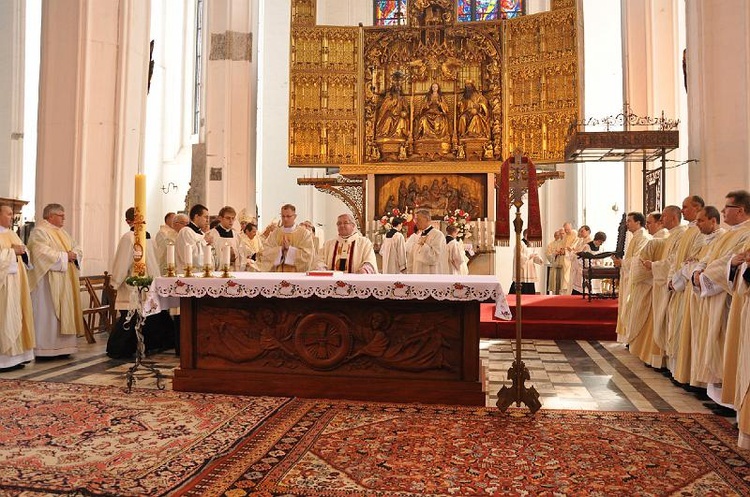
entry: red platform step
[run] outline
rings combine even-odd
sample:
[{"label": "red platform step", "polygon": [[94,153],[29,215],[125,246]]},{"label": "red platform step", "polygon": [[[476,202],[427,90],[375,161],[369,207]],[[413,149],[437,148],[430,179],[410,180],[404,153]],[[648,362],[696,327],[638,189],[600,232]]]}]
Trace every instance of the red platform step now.
[{"label": "red platform step", "polygon": [[[617,299],[594,300],[590,301],[579,296],[523,295],[522,300],[523,338],[581,340],[616,340]],[[504,321],[494,318],[494,304],[482,304],[480,315],[480,337],[485,338],[515,338],[515,295],[509,295],[507,298],[514,320]]]}]

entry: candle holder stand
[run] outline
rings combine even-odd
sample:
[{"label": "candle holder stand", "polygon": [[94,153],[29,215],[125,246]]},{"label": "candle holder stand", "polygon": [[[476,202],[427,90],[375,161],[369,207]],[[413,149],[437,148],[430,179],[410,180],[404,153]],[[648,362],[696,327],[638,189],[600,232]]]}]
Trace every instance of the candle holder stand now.
[{"label": "candle holder stand", "polygon": [[168,264],[166,269],[167,269],[166,277],[176,277],[175,266],[174,264]]},{"label": "candle holder stand", "polygon": [[144,314],[144,306],[146,299],[148,289],[153,279],[149,277],[131,277],[125,280],[127,284],[133,287],[135,302],[131,301],[132,304],[126,316],[124,327],[127,329],[132,326],[136,335],[137,342],[135,363],[130,367],[126,373],[126,377],[127,383],[126,392],[130,393],[133,385],[137,380],[135,373],[138,369],[144,368],[152,373],[156,376],[156,385],[159,390],[165,390],[164,376],[158,368],[152,363],[144,362],[146,354],[144,337],[142,331],[146,321],[146,317]]},{"label": "candle holder stand", "polygon": [[222,278],[231,278],[232,276],[229,272],[229,267],[228,265],[224,265],[222,269],[221,279]]},{"label": "candle holder stand", "polygon": [[193,274],[192,269],[193,269],[192,265],[186,265],[184,269],[184,277],[193,277]]},{"label": "candle holder stand", "polygon": [[204,278],[209,278],[213,277],[212,270],[212,266],[208,264],[207,263],[204,267],[203,279]]}]

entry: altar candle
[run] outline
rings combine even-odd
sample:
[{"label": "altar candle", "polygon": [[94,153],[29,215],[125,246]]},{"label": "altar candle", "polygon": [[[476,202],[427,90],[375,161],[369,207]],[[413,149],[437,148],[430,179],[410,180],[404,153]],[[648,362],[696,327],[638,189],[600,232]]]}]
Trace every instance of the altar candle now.
[{"label": "altar candle", "polygon": [[223,267],[229,267],[231,258],[231,249],[228,243],[225,243],[223,248],[222,257],[222,263]]},{"label": "altar candle", "polygon": [[192,254],[192,245],[188,244],[186,244],[185,251],[185,265],[188,266],[192,266],[193,261]]},{"label": "altar candle", "polygon": [[211,246],[207,244],[203,246],[203,264],[206,266],[213,266],[213,262],[211,250]]},{"label": "altar candle", "polygon": [[169,243],[167,246],[167,264],[173,266],[175,263],[175,247],[173,243]]},{"label": "altar candle", "polygon": [[146,249],[146,232],[144,224],[146,209],[146,176],[143,174],[135,174],[135,181],[134,225],[133,268],[132,272],[134,276],[146,276],[146,271],[145,257]]},{"label": "altar candle", "polygon": [[[203,252],[201,248],[200,244],[198,244],[197,259],[197,266],[198,268],[202,268],[204,264],[203,257]],[[191,246],[191,250],[192,252],[192,248]]]}]

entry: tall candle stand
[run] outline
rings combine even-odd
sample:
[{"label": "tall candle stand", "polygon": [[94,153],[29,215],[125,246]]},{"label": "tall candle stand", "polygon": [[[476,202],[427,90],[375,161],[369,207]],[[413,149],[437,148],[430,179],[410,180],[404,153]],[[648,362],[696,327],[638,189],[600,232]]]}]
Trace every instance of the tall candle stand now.
[{"label": "tall candle stand", "polygon": [[155,367],[153,363],[147,363],[143,361],[146,354],[144,338],[142,331],[146,321],[146,317],[144,314],[144,304],[146,300],[147,292],[150,285],[153,280],[151,277],[141,277],[133,276],[126,279],[126,283],[131,286],[136,293],[135,297],[136,301],[128,311],[125,320],[125,329],[133,326],[137,341],[136,354],[135,363],[128,370],[126,374],[127,385],[126,392],[130,393],[133,385],[137,380],[135,373],[139,368],[144,368],[152,373],[156,376],[156,385],[159,390],[165,390],[164,376],[159,369]]}]

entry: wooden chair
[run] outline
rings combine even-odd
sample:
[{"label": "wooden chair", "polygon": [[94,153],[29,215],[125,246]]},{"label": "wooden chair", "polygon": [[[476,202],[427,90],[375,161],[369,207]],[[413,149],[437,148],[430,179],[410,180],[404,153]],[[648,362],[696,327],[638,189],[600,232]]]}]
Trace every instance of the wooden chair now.
[{"label": "wooden chair", "polygon": [[94,333],[98,332],[111,331],[115,320],[115,306],[116,292],[111,286],[109,273],[105,272],[103,275],[87,276],[79,277],[81,293],[85,292],[88,297],[88,307],[83,309],[84,333],[88,343],[95,343]]},{"label": "wooden chair", "polygon": [[[595,255],[587,252],[579,252],[578,257],[582,259],[582,291],[584,300],[588,293],[588,300],[591,301],[592,297],[599,298],[617,298],[617,288],[620,276],[620,268],[613,266],[596,266],[592,264],[592,260],[598,260],[610,257],[616,253],[612,252],[606,252]],[[611,291],[610,293],[593,294],[592,289],[592,280],[604,280],[606,279],[612,280]]]}]

